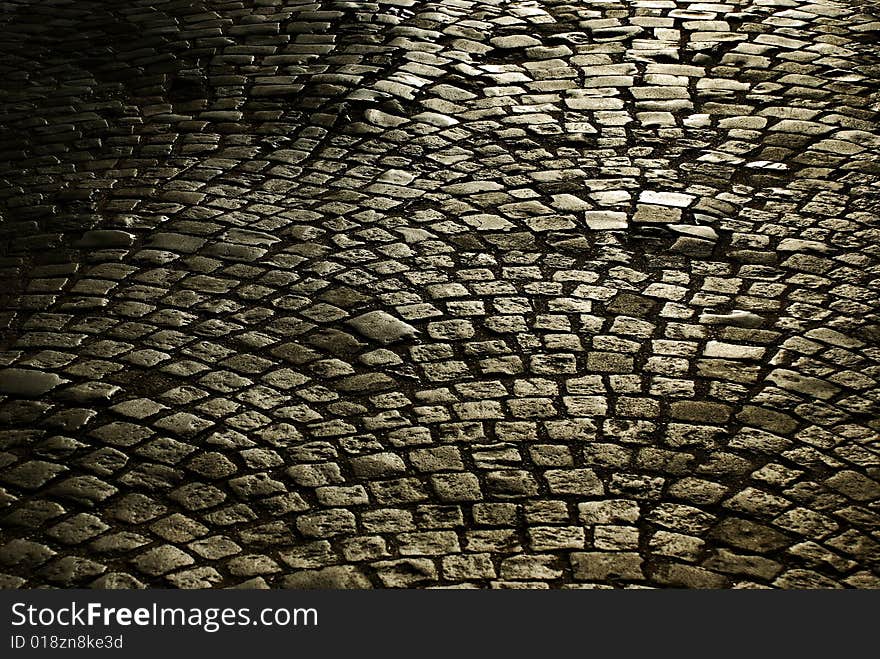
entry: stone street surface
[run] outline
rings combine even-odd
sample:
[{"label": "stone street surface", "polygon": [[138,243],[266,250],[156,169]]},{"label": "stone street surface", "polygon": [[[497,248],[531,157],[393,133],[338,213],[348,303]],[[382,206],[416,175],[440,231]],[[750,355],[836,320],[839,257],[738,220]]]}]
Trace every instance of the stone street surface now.
[{"label": "stone street surface", "polygon": [[16,0],[0,2],[0,201],[2,241],[0,309],[0,585],[5,587],[180,588],[562,588],[583,587],[880,588],[880,9],[856,0],[376,0]]}]

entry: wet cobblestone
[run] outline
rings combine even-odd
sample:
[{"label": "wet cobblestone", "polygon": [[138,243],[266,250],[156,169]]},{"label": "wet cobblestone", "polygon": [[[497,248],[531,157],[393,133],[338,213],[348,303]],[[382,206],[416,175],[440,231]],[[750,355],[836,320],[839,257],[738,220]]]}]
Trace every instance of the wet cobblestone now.
[{"label": "wet cobblestone", "polygon": [[575,588],[579,587],[880,588],[880,225],[880,50],[880,12],[875,4],[825,0],[587,0],[186,1],[11,0],[0,12],[2,112],[0,155],[0,587],[184,588]]}]

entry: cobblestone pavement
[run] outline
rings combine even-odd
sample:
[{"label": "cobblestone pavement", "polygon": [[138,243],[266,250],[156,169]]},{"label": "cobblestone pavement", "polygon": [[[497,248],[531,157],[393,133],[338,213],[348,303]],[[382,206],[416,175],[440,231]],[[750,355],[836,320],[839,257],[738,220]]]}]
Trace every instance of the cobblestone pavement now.
[{"label": "cobblestone pavement", "polygon": [[880,13],[869,3],[793,0],[525,0],[383,0],[372,2],[284,0],[0,1],[2,260],[0,383],[0,582],[4,587],[716,587],[880,587],[880,186]]}]

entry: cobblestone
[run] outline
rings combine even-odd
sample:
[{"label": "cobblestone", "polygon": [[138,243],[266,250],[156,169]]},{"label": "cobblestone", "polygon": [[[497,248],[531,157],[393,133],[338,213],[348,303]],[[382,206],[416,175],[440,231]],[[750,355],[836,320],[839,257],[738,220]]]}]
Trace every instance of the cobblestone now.
[{"label": "cobblestone", "polygon": [[368,588],[479,587],[877,588],[880,581],[880,376],[877,221],[880,147],[876,5],[845,0],[636,1],[472,0],[345,2],[42,3],[18,0],[0,15],[4,125],[0,130],[0,486],[0,586],[22,588]]}]

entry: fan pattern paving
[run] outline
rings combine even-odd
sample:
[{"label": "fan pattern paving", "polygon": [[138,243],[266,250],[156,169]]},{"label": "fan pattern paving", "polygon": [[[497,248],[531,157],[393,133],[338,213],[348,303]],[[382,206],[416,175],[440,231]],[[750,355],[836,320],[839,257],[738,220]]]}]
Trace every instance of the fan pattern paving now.
[{"label": "fan pattern paving", "polygon": [[880,588],[880,124],[880,13],[869,3],[791,0],[595,0],[167,1],[29,0],[0,2],[2,286],[0,298],[0,584],[6,587],[407,587],[551,588],[590,587]]}]

